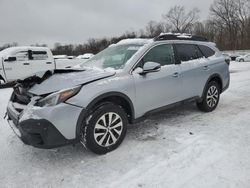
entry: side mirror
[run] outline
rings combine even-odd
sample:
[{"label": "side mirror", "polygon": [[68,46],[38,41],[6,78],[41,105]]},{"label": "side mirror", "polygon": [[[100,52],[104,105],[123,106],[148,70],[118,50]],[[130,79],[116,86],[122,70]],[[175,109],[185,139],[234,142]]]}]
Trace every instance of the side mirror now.
[{"label": "side mirror", "polygon": [[144,75],[148,73],[155,72],[156,72],[160,71],[161,67],[162,66],[158,63],[154,62],[146,62],[143,67],[142,70],[142,72],[138,74]]},{"label": "side mirror", "polygon": [[3,60],[6,62],[12,62],[17,60],[17,58],[15,57],[8,57],[8,59]]}]

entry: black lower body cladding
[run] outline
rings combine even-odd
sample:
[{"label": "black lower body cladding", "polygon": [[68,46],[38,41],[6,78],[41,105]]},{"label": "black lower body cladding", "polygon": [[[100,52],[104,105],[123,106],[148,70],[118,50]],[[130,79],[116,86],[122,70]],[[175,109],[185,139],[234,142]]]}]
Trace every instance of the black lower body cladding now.
[{"label": "black lower body cladding", "polygon": [[21,135],[20,138],[25,144],[35,146],[33,147],[48,149],[75,143],[78,141],[74,140],[69,140],[64,137],[55,127],[52,123],[44,119],[38,119],[40,120],[33,119],[25,120],[18,124],[15,124],[14,122],[18,122],[11,118],[11,115],[9,115],[9,121],[13,121],[15,127],[20,131]]}]

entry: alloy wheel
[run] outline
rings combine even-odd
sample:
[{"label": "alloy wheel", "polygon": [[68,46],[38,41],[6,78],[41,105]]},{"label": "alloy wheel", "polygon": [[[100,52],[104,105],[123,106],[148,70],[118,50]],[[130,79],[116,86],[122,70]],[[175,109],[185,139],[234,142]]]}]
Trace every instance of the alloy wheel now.
[{"label": "alloy wheel", "polygon": [[112,112],[108,112],[101,116],[97,121],[94,128],[94,137],[96,142],[99,146],[106,147],[113,145],[117,142],[122,133],[123,128],[123,124],[122,119],[117,113]]},{"label": "alloy wheel", "polygon": [[212,85],[214,86],[212,86],[208,89],[207,96],[207,105],[211,108],[212,108],[216,105],[219,98],[219,92],[216,86]]}]

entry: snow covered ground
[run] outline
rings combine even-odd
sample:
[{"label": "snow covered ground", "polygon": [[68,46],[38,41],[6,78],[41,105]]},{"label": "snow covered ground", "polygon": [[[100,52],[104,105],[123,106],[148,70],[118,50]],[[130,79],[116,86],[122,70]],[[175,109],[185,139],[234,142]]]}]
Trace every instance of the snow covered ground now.
[{"label": "snow covered ground", "polygon": [[218,107],[213,113],[203,113],[197,110],[194,104],[189,104],[165,111],[150,117],[143,122],[129,127],[127,136],[121,146],[113,152],[102,156],[97,156],[86,150],[80,145],[70,146],[49,150],[38,149],[25,145],[16,137],[3,118],[11,89],[0,89],[0,187],[82,187],[150,187],[174,187],[197,188],[215,187],[222,188],[226,187],[249,188],[250,184],[250,63],[231,63],[231,86],[222,96]]}]

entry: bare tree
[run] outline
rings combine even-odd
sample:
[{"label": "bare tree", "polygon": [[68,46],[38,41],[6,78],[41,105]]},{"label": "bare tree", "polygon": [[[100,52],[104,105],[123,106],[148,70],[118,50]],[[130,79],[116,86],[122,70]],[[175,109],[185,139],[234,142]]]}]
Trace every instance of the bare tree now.
[{"label": "bare tree", "polygon": [[152,21],[148,22],[148,23],[145,30],[146,30],[146,33],[147,37],[154,37],[158,35],[163,32],[164,32],[164,24],[159,22],[153,21]]},{"label": "bare tree", "polygon": [[199,19],[199,9],[195,8],[186,13],[185,7],[183,6],[174,6],[174,7],[170,9],[168,13],[163,15],[163,17],[172,27],[174,32],[182,32],[182,33],[191,31],[193,26]]},{"label": "bare tree", "polygon": [[0,46],[0,51],[10,47],[14,47],[19,45],[18,44],[17,42],[12,42],[14,43],[9,43],[5,44],[2,46]]},{"label": "bare tree", "polygon": [[218,32],[221,32],[217,35],[221,36],[222,34],[224,39],[224,46],[226,46],[231,49],[236,49],[240,47],[246,47],[245,40],[247,33],[250,32],[247,27],[247,22],[249,18],[250,14],[250,8],[249,10],[250,1],[248,0],[215,0],[211,7],[210,6],[211,17],[214,22]]}]

